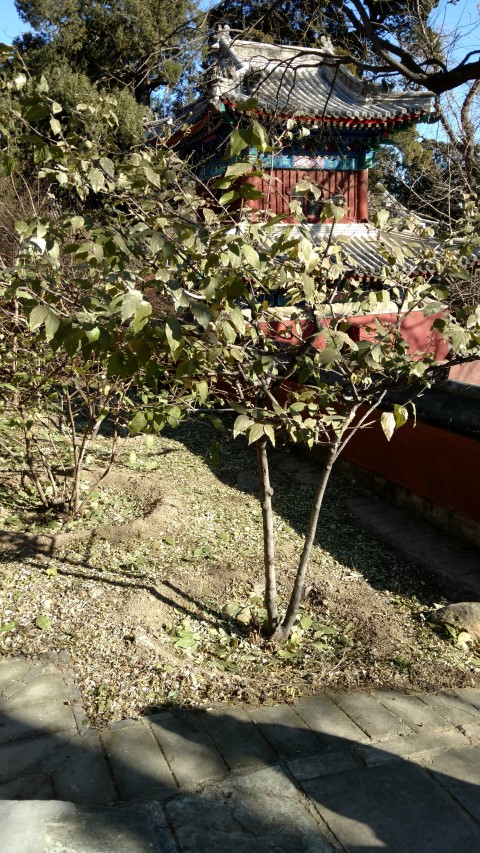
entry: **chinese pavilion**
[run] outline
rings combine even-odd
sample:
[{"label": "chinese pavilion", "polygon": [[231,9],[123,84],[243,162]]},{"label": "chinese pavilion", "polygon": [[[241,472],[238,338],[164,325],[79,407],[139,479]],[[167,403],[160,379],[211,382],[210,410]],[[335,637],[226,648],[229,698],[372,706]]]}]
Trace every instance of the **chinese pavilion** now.
[{"label": "chinese pavilion", "polygon": [[[386,82],[379,86],[362,80],[350,72],[326,36],[318,49],[254,42],[232,37],[228,25],[219,28],[202,96],[178,115],[179,122],[169,142],[182,157],[188,157],[200,180],[207,183],[225,173],[227,143],[233,128],[242,126],[242,117],[247,111],[280,140],[283,147],[272,154],[250,149],[251,163],[261,161],[263,176],[247,178],[258,191],[245,201],[253,215],[284,215],[286,221],[292,221],[292,200],[300,205],[314,243],[325,243],[328,234],[341,235],[348,275],[376,280],[384,265],[384,252],[387,247],[401,251],[403,270],[413,274],[421,269],[422,244],[432,248],[436,241],[405,231],[380,230],[368,221],[368,174],[378,146],[391,140],[396,131],[419,122],[436,121],[432,95],[424,91],[393,91]],[[344,457],[367,477],[369,484],[401,503],[410,504],[437,522],[480,543],[480,505],[478,501],[480,397],[480,377],[471,379],[469,371],[479,371],[478,363],[453,369],[469,375],[450,375],[454,382],[424,395],[417,406],[418,424],[414,430],[409,423],[393,435],[389,452],[375,429],[358,432],[347,447]],[[432,319],[419,310],[401,320],[402,334],[413,352],[434,346],[438,357],[446,358],[446,346],[430,338]],[[345,209],[339,222],[320,221],[321,206],[329,200]],[[353,334],[366,335],[374,316],[349,318]],[[396,322],[387,304],[375,316]],[[301,187],[304,182],[315,185],[315,194]],[[432,224],[419,218],[420,226]]]},{"label": "chinese pavilion", "polygon": [[[250,150],[251,160],[261,161],[264,177],[250,179],[262,196],[245,201],[254,212],[264,211],[290,219],[292,200],[300,204],[315,241],[331,230],[331,225],[320,221],[321,205],[330,200],[344,207],[344,215],[334,229],[347,237],[348,252],[354,273],[375,277],[385,262],[377,250],[379,234],[368,224],[368,171],[379,145],[389,141],[394,132],[418,122],[435,120],[433,97],[427,92],[393,92],[385,82],[382,86],[363,81],[348,70],[325,36],[319,49],[276,45],[232,38],[228,26],[219,28],[217,41],[211,48],[212,61],[203,95],[179,115],[181,126],[170,139],[181,155],[190,157],[200,179],[207,182],[222,175],[226,168],[225,156],[226,144],[233,127],[238,125],[246,108],[274,133],[281,133],[283,148],[273,154]],[[384,232],[382,238],[386,244],[409,242],[409,236]],[[296,188],[304,180],[318,188],[314,195]]]}]

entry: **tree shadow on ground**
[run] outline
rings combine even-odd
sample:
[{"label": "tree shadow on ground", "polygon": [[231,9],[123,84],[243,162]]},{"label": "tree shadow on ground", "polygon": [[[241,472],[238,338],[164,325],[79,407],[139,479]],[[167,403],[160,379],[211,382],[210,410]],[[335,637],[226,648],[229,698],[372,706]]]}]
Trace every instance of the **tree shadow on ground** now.
[{"label": "tree shadow on ground", "polygon": [[[345,500],[355,496],[369,494],[368,489],[352,477],[348,477],[334,469],[326,491],[315,542],[344,566],[360,573],[373,588],[402,596],[415,597],[426,609],[430,609],[445,592],[451,601],[459,598],[458,585],[416,564],[410,559],[397,554],[380,539],[357,523],[347,508]],[[209,425],[196,422],[186,424],[168,432],[170,438],[183,443],[188,450],[203,459],[222,483],[240,491],[258,494],[255,447],[247,447],[245,440],[239,437],[234,441],[225,434],[219,436]],[[274,509],[298,534],[303,535],[306,530],[321,469],[320,463],[312,458],[307,458],[289,445],[282,448],[269,450]],[[217,462],[211,452],[212,438],[220,443],[220,454]],[[298,480],[294,474],[300,466],[305,474]],[[462,599],[467,600],[470,596],[462,592]],[[261,522],[257,527],[261,537]]]},{"label": "tree shadow on ground", "polygon": [[[221,853],[233,847],[241,853],[320,853],[329,849],[326,838],[347,851],[368,851],[382,847],[394,853],[410,853],[421,848],[424,853],[459,853],[480,848],[480,787],[467,777],[479,777],[473,748],[468,744],[432,759],[429,765],[421,766],[397,756],[398,745],[373,745],[360,729],[357,738],[336,736],[321,715],[311,728],[288,706],[272,707],[270,720],[251,708],[248,713],[238,708],[198,712],[177,708],[133,722],[127,721],[102,732],[102,743],[93,729],[77,735],[49,731],[54,725],[29,723],[33,709],[12,708],[12,697],[0,717],[0,800],[29,800],[13,812],[8,802],[0,803],[4,848],[26,853],[33,848],[20,846],[24,831],[36,821],[32,800],[58,800],[77,805],[57,809],[49,802],[50,821],[38,821],[37,829],[48,849],[67,849],[74,853],[136,853],[179,850],[183,853]],[[473,708],[456,696],[457,707]]]}]

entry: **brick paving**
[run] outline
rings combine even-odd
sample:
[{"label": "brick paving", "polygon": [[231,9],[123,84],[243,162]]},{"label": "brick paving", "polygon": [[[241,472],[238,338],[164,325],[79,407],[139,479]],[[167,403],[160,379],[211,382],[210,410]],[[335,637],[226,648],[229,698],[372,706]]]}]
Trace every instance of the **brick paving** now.
[{"label": "brick paving", "polygon": [[347,507],[361,524],[384,541],[388,546],[406,556],[419,565],[455,582],[459,588],[470,594],[480,594],[480,552],[462,541],[429,529],[420,521],[415,520],[409,513],[376,497],[360,497],[347,500]]},{"label": "brick paving", "polygon": [[[0,803],[1,849],[21,853],[223,853],[232,848],[238,853],[318,853],[386,849],[394,853],[463,853],[480,849],[480,690],[469,688],[436,694],[403,694],[385,690],[345,694],[325,693],[287,704],[257,708],[220,706],[199,712],[175,709],[137,720],[124,720],[99,731],[89,728],[66,654],[34,660],[7,659],[0,662]],[[347,505],[359,522],[410,559],[451,579],[471,595],[480,593],[480,558],[477,551],[451,538],[431,531],[403,511],[376,498],[354,498]],[[315,482],[312,463],[285,454],[278,466],[304,483]],[[247,491],[256,488],[255,478],[245,478],[237,485]]]},{"label": "brick paving", "polygon": [[7,658],[0,662],[0,821],[3,849],[18,853],[205,853],[223,853],[233,845],[239,853],[325,853],[332,850],[358,851],[381,847],[399,853],[415,850],[454,853],[480,849],[480,690],[469,688],[438,694],[403,694],[385,690],[344,694],[329,693],[302,699],[293,705],[216,707],[201,712],[175,709],[137,720],[126,720],[96,732],[86,723],[67,657],[62,654],[31,661]]}]

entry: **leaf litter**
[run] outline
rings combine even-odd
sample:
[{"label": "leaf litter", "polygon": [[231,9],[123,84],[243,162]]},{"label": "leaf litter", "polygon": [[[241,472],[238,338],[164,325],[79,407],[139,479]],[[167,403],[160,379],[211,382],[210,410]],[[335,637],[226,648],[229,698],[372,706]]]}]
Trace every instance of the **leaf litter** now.
[{"label": "leaf litter", "polygon": [[[141,537],[116,542],[95,535],[94,526],[87,541],[74,541],[52,556],[6,552],[0,565],[0,653],[33,656],[50,651],[68,651],[90,720],[97,725],[175,705],[202,707],[224,702],[266,703],[293,700],[302,694],[327,689],[362,689],[437,690],[480,683],[479,659],[469,640],[435,632],[428,624],[428,612],[445,600],[437,578],[386,549],[383,544],[355,524],[345,508],[345,498],[366,492],[362,484],[335,474],[326,497],[302,611],[290,639],[279,649],[262,636],[263,608],[261,512],[255,491],[255,453],[242,441],[221,437],[209,425],[196,423],[158,437],[129,437],[116,469],[118,476],[95,499],[99,522],[108,517],[118,525],[143,511],[146,517],[159,492],[174,497],[175,512],[156,513],[141,529]],[[315,487],[316,462],[306,461],[284,448],[271,453],[279,590],[283,605],[292,582]],[[217,465],[211,465],[213,441],[221,447]]]}]

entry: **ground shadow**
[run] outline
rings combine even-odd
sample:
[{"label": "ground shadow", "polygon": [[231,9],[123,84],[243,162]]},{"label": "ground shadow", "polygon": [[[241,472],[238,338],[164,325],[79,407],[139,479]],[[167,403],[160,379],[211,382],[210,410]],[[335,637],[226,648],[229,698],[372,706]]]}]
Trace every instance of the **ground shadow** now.
[{"label": "ground shadow", "polygon": [[[51,849],[61,843],[74,853],[113,853],[174,850],[171,839],[181,853],[222,853],[233,846],[241,853],[318,853],[329,848],[323,840],[330,835],[345,851],[369,851],[382,847],[394,853],[410,853],[421,848],[424,853],[459,853],[480,848],[480,809],[479,786],[466,778],[469,772],[478,778],[473,747],[449,751],[450,770],[441,758],[424,767],[403,759],[385,746],[374,746],[359,729],[359,738],[335,736],[320,716],[311,728],[287,706],[272,707],[270,716],[236,708],[198,712],[177,708],[103,731],[102,742],[93,730],[77,735],[48,731],[48,725],[25,724],[25,708],[0,712],[0,800],[28,800],[30,826],[36,821],[32,800],[65,801],[78,806],[63,811],[49,803],[50,823],[38,822],[37,831],[48,832]],[[24,853],[32,849],[18,844],[28,814],[6,802],[0,804],[4,848]]]},{"label": "ground shadow", "polygon": [[[368,489],[361,483],[335,469],[328,485],[317,531],[316,542],[340,563],[361,573],[373,588],[383,591],[387,590],[399,596],[415,597],[426,609],[431,609],[442,593],[447,594],[450,600],[469,600],[473,595],[458,590],[458,585],[416,564],[412,560],[398,555],[380,539],[357,523],[347,508],[346,500],[354,496],[369,494]],[[167,433],[169,437],[184,444],[189,451],[202,458],[221,482],[233,488],[257,494],[258,487],[255,448],[247,446],[242,437],[233,441],[228,435],[215,433],[209,425],[196,422],[185,424]],[[306,530],[318,479],[320,474],[320,464],[313,458],[307,458],[290,445],[269,450],[274,510],[298,533],[303,534]],[[297,464],[309,469],[308,479],[296,480],[294,471]],[[210,452],[213,439],[221,446],[218,456]]]}]

